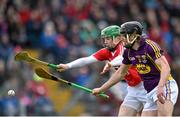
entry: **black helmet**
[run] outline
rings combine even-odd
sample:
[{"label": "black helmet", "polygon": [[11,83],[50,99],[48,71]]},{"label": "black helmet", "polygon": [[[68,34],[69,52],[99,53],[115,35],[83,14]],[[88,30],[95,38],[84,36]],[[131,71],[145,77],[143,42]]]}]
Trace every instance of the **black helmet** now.
[{"label": "black helmet", "polygon": [[121,25],[121,31],[120,33],[125,36],[125,37],[127,41],[127,43],[125,45],[126,48],[131,48],[137,39],[140,38],[141,34],[142,35],[143,30],[143,26],[141,25],[142,24],[136,21],[129,21],[131,22],[126,22]]},{"label": "black helmet", "polygon": [[136,21],[131,21],[129,22],[123,23],[121,26],[121,34],[133,34],[134,32],[135,30],[137,34],[141,35],[143,30],[143,26],[141,25],[142,24]]}]

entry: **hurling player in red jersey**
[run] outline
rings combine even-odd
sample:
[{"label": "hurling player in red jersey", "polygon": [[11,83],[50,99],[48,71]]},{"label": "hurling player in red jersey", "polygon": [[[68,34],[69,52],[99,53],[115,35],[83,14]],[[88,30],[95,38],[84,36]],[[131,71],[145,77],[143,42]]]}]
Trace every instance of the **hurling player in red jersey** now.
[{"label": "hurling player in red jersey", "polygon": [[[121,42],[122,38],[121,34],[120,33],[120,27],[116,25],[112,25],[105,28],[101,31],[101,38],[103,41],[104,48],[101,49],[95,53],[90,56],[81,58],[78,59],[66,64],[59,64],[58,66],[60,71],[63,71],[71,68],[75,68],[84,66],[95,62],[108,60],[109,61],[104,68],[102,72],[102,74],[104,73],[112,66],[116,67],[121,65],[122,63],[123,57],[122,57],[124,50],[124,48]],[[146,102],[146,92],[143,86],[143,84],[140,77],[137,72],[135,67],[131,67],[125,77],[125,79],[128,84],[127,91],[127,95],[126,95],[122,104],[119,111],[119,115],[125,116],[126,115],[132,116],[136,115],[139,111],[141,111],[143,107]],[[127,89],[120,90],[122,89],[119,89],[115,91],[118,92],[122,92]]]}]

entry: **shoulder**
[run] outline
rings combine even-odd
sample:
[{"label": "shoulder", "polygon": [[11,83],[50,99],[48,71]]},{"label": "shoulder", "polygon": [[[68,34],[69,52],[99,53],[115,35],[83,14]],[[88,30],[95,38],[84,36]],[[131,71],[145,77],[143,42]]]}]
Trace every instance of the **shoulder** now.
[{"label": "shoulder", "polygon": [[92,55],[97,59],[97,60],[102,61],[107,59],[109,54],[109,50],[105,48],[103,48],[101,49]]},{"label": "shoulder", "polygon": [[160,49],[160,46],[155,42],[151,40],[147,39],[145,40],[147,41],[145,41],[148,48],[151,48],[155,50],[158,49]]},{"label": "shoulder", "polygon": [[110,51],[106,48],[103,48],[99,50],[95,53],[101,54],[105,54],[109,52]]},{"label": "shoulder", "polygon": [[147,39],[146,42],[146,51],[147,51],[150,56],[151,54],[151,57],[155,59],[160,58],[163,53],[163,51],[157,43],[151,40]]}]

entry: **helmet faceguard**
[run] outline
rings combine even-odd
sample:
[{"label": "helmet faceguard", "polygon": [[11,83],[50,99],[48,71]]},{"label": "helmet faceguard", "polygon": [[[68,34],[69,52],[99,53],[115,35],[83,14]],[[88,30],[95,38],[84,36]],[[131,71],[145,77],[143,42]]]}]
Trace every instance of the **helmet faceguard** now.
[{"label": "helmet faceguard", "polygon": [[111,50],[112,49],[113,49],[117,46],[113,47],[115,46],[108,46],[104,43],[106,38],[106,40],[112,39],[114,43],[115,41],[115,43],[119,40],[116,40],[116,37],[120,35],[120,27],[116,25],[111,25],[113,26],[109,26],[105,28],[101,31],[101,38],[103,45],[104,46]]},{"label": "helmet faceguard", "polygon": [[132,48],[132,47],[137,39],[140,39],[140,37],[142,33],[143,27],[139,22],[135,21],[130,21],[132,22],[127,22],[121,25],[121,33],[125,38],[126,39],[124,43],[124,46],[127,48]]}]

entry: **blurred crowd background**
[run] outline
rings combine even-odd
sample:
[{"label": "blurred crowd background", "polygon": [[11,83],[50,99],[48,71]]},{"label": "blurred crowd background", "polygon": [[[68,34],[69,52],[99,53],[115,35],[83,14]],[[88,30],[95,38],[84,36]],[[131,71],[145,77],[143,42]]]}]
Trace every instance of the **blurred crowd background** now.
[{"label": "blurred crowd background", "polygon": [[[109,25],[120,25],[127,21],[136,20],[141,22],[145,28],[145,32],[149,37],[160,45],[164,50],[167,58],[172,69],[172,75],[178,83],[180,88],[180,14],[180,0],[0,0],[0,115],[5,115],[9,116],[16,115],[68,115],[99,115],[110,116],[117,115],[119,107],[122,101],[113,93],[110,91],[106,92],[112,97],[108,101],[91,95],[56,82],[40,79],[34,72],[34,65],[28,64],[24,62],[18,62],[14,61],[14,55],[18,52],[25,50],[29,52],[32,56],[54,64],[65,63],[76,59],[80,57],[88,56],[95,52],[102,47],[100,41],[100,30]],[[63,73],[59,73],[56,71],[49,71],[68,80],[90,88],[98,87],[108,79],[108,74],[101,76],[99,74],[103,67],[103,63],[99,64],[94,64],[81,68],[69,70]],[[175,107],[174,115],[180,115],[180,95],[178,101]],[[6,92],[10,89],[15,90],[16,94],[15,96],[8,96]],[[118,89],[113,92],[121,92]]]}]

